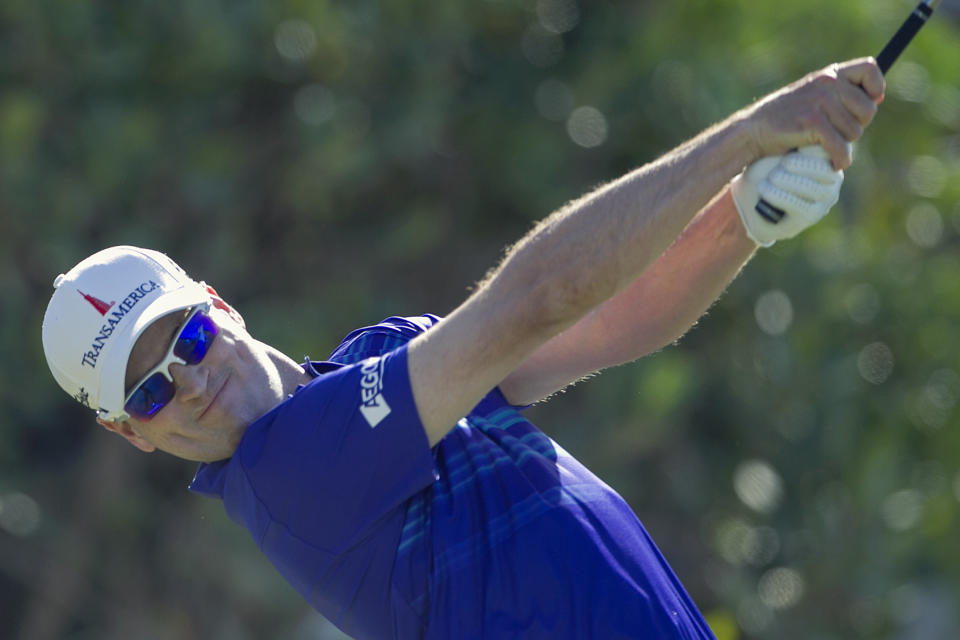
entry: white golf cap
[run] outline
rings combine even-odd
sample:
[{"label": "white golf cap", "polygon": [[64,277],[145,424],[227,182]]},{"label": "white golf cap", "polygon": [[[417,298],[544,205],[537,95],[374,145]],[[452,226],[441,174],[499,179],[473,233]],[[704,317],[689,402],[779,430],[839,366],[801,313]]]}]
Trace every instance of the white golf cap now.
[{"label": "white golf cap", "polygon": [[67,393],[86,406],[96,410],[103,419],[118,419],[124,416],[125,375],[128,358],[137,339],[152,322],[169,313],[208,301],[211,297],[205,286],[189,277],[176,263],[160,252],[131,246],[117,246],[102,250],[79,263],[67,273],[59,275],[53,283],[55,290],[47,307],[42,326],[42,341],[47,362],[56,381]]}]

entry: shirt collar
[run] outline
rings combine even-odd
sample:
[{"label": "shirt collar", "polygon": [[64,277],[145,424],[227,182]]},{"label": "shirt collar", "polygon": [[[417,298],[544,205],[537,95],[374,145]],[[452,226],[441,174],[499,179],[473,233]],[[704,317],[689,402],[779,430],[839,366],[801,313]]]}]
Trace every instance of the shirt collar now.
[{"label": "shirt collar", "polygon": [[344,364],[331,361],[312,361],[309,357],[305,357],[305,362],[301,365],[308,374],[315,378],[321,375],[337,369],[345,365]]}]

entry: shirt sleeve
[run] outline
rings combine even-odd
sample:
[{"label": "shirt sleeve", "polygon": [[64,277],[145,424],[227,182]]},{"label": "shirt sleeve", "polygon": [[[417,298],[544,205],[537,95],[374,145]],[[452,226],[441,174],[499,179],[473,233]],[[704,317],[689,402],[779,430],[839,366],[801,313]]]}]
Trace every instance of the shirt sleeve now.
[{"label": "shirt sleeve", "polygon": [[329,357],[330,361],[349,364],[391,351],[429,329],[441,320],[438,316],[431,314],[406,317],[392,316],[385,319],[376,325],[356,329],[347,335]]},{"label": "shirt sleeve", "polygon": [[231,517],[243,519],[261,544],[271,528],[282,526],[294,537],[336,554],[364,535],[367,530],[435,480],[433,457],[412,396],[405,345],[385,355],[372,357],[323,375],[303,387],[269,417],[254,424],[243,439],[235,457],[242,470],[242,483],[253,490],[257,505],[243,499],[236,504],[247,513],[232,513]]}]

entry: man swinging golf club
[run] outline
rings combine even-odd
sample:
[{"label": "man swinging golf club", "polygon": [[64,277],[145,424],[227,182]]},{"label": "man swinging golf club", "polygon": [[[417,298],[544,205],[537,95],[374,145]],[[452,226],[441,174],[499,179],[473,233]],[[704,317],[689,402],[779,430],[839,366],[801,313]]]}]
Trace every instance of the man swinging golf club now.
[{"label": "man swinging golf club", "polygon": [[[873,59],[858,59],[819,70],[752,104],[668,153],[561,208],[520,240],[476,291],[447,316],[393,317],[349,334],[327,359],[300,364],[247,333],[241,315],[208,286],[191,278],[163,253],[126,246],[104,249],[58,277],[43,323],[43,345],[53,376],[67,393],[97,411],[99,423],[145,452],[157,449],[201,463],[190,489],[222,500],[229,517],[248,528],[258,547],[308,602],[347,633],[358,638],[572,638],[712,638],[710,629],[628,505],[614,491],[525,419],[521,409],[594,372],[642,357],[675,341],[703,314],[757,249],[795,235],[821,219],[836,201],[854,142],[873,118],[885,85]],[[784,213],[776,224],[756,210],[760,197]],[[824,157],[788,151],[809,146],[821,147]]]}]

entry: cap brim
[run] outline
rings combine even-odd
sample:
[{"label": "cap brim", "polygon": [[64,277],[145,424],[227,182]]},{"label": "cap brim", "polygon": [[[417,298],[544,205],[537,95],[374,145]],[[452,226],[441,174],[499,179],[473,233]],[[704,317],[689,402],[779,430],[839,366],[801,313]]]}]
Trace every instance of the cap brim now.
[{"label": "cap brim", "polygon": [[137,340],[147,327],[160,318],[170,313],[210,301],[210,293],[198,283],[190,283],[176,290],[168,292],[142,309],[132,322],[125,323],[112,338],[112,348],[106,353],[101,355],[103,366],[100,375],[100,386],[101,390],[99,416],[106,420],[117,420],[126,416],[123,406],[126,393],[125,388],[126,367],[131,352]]}]

